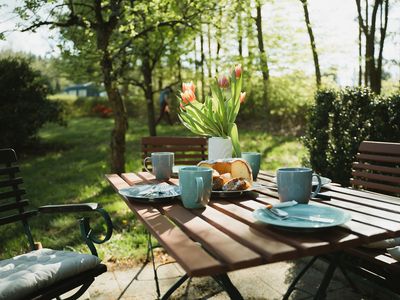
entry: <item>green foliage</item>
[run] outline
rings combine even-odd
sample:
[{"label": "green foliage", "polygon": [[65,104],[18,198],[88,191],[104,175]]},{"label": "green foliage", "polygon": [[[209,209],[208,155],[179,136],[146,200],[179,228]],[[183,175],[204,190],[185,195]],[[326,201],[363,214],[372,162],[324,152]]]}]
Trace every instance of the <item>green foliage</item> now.
[{"label": "green foliage", "polygon": [[303,141],[309,152],[311,166],[317,172],[331,178],[336,182],[348,186],[351,175],[351,165],[355,158],[360,143],[364,140],[370,140],[400,142],[400,94],[385,98],[376,96],[367,88],[347,88],[341,91],[329,90],[320,90],[315,97],[315,106],[310,110],[308,127]]},{"label": "green foliage", "polygon": [[247,92],[246,102],[241,108],[238,118],[240,123],[253,122],[256,120],[261,120],[269,131],[276,132],[283,132],[298,133],[304,130],[306,123],[306,116],[312,100],[315,87],[311,79],[301,72],[283,75],[279,77],[271,77],[268,86],[268,103],[269,107],[267,112],[265,101],[263,98],[263,89],[261,76],[250,76],[245,73],[247,85],[243,87]]},{"label": "green foliage", "polygon": [[43,78],[39,72],[32,70],[27,61],[23,59],[11,58],[0,59],[0,88],[1,92],[0,101],[0,148],[9,147],[20,149],[35,140],[38,131],[45,123],[50,122],[62,123],[62,106],[57,102],[47,100],[48,89]]}]

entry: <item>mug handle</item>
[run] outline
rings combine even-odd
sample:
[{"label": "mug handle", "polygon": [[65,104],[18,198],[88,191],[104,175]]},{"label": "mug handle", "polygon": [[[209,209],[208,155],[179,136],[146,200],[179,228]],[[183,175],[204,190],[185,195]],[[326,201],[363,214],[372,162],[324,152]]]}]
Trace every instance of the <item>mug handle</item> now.
[{"label": "mug handle", "polygon": [[152,157],[146,157],[143,161],[144,167],[147,172],[152,173],[147,167],[147,161],[152,159],[150,158]]},{"label": "mug handle", "polygon": [[314,192],[311,195],[312,198],[317,197],[315,196],[319,193],[322,186],[321,177],[317,174],[314,173],[312,176],[314,176],[312,177],[316,176],[318,181],[318,185]]},{"label": "mug handle", "polygon": [[203,201],[201,201],[203,197],[204,184],[203,179],[202,177],[197,177],[195,178],[196,182],[196,188],[197,192],[196,197],[196,203],[200,203]]}]

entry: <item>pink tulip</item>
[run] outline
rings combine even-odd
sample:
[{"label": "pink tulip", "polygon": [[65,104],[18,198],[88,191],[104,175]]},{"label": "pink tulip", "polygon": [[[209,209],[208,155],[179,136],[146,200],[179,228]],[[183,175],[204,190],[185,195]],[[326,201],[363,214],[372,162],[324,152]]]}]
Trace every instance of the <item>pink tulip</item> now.
[{"label": "pink tulip", "polygon": [[218,84],[220,88],[228,88],[229,86],[229,82],[228,78],[224,75],[222,76],[220,76],[218,80]]},{"label": "pink tulip", "polygon": [[181,93],[181,97],[183,104],[189,104],[187,103],[192,102],[197,99],[194,93],[191,89],[187,89],[186,91]]},{"label": "pink tulip", "polygon": [[182,83],[182,92],[186,92],[187,90],[191,90],[194,94],[195,92],[195,86],[193,82],[192,81],[190,82]]},{"label": "pink tulip", "polygon": [[246,92],[241,92],[240,96],[239,100],[240,98],[240,103],[243,104],[245,102]]},{"label": "pink tulip", "polygon": [[235,67],[235,75],[237,79],[240,78],[240,77],[242,73],[242,68],[241,64],[237,65]]}]

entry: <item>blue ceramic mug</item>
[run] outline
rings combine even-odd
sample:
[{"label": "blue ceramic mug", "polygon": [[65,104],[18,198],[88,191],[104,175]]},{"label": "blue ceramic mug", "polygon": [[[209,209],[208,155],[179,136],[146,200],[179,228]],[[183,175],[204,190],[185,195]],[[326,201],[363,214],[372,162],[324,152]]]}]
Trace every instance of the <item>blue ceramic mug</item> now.
[{"label": "blue ceramic mug", "polygon": [[212,182],[212,169],[208,168],[200,167],[183,167],[179,169],[179,183],[181,195],[181,199],[184,207],[192,209],[193,208],[201,208],[206,206],[210,199],[211,194]]},{"label": "blue ceramic mug", "polygon": [[[294,200],[302,204],[308,204],[310,197],[315,197],[319,192],[321,188],[321,179],[319,175],[313,174],[313,170],[309,168],[281,168],[277,170],[277,182],[279,198],[281,202],[284,202]],[[318,186],[312,194],[312,176],[316,176],[318,180]]]},{"label": "blue ceramic mug", "polygon": [[257,152],[242,152],[241,156],[250,166],[252,170],[252,174],[254,182],[256,180],[259,172],[261,160],[261,154]]},{"label": "blue ceramic mug", "polygon": [[[150,173],[154,174],[157,180],[167,180],[171,177],[172,173],[172,169],[174,164],[174,153],[172,152],[155,152],[151,154],[151,157],[146,157],[143,162],[144,164],[144,168]],[[151,160],[152,166],[152,172],[151,171],[147,169],[147,161]]]}]

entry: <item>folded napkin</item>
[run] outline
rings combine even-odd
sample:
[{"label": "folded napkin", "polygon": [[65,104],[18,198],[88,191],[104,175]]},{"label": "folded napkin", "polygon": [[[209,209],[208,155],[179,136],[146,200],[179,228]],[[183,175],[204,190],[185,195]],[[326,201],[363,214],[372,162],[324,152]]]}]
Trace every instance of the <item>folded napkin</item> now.
[{"label": "folded napkin", "polygon": [[164,183],[159,183],[161,184],[148,185],[142,189],[140,191],[137,195],[139,196],[148,197],[160,197],[174,195],[176,194],[176,186],[171,185]]}]

